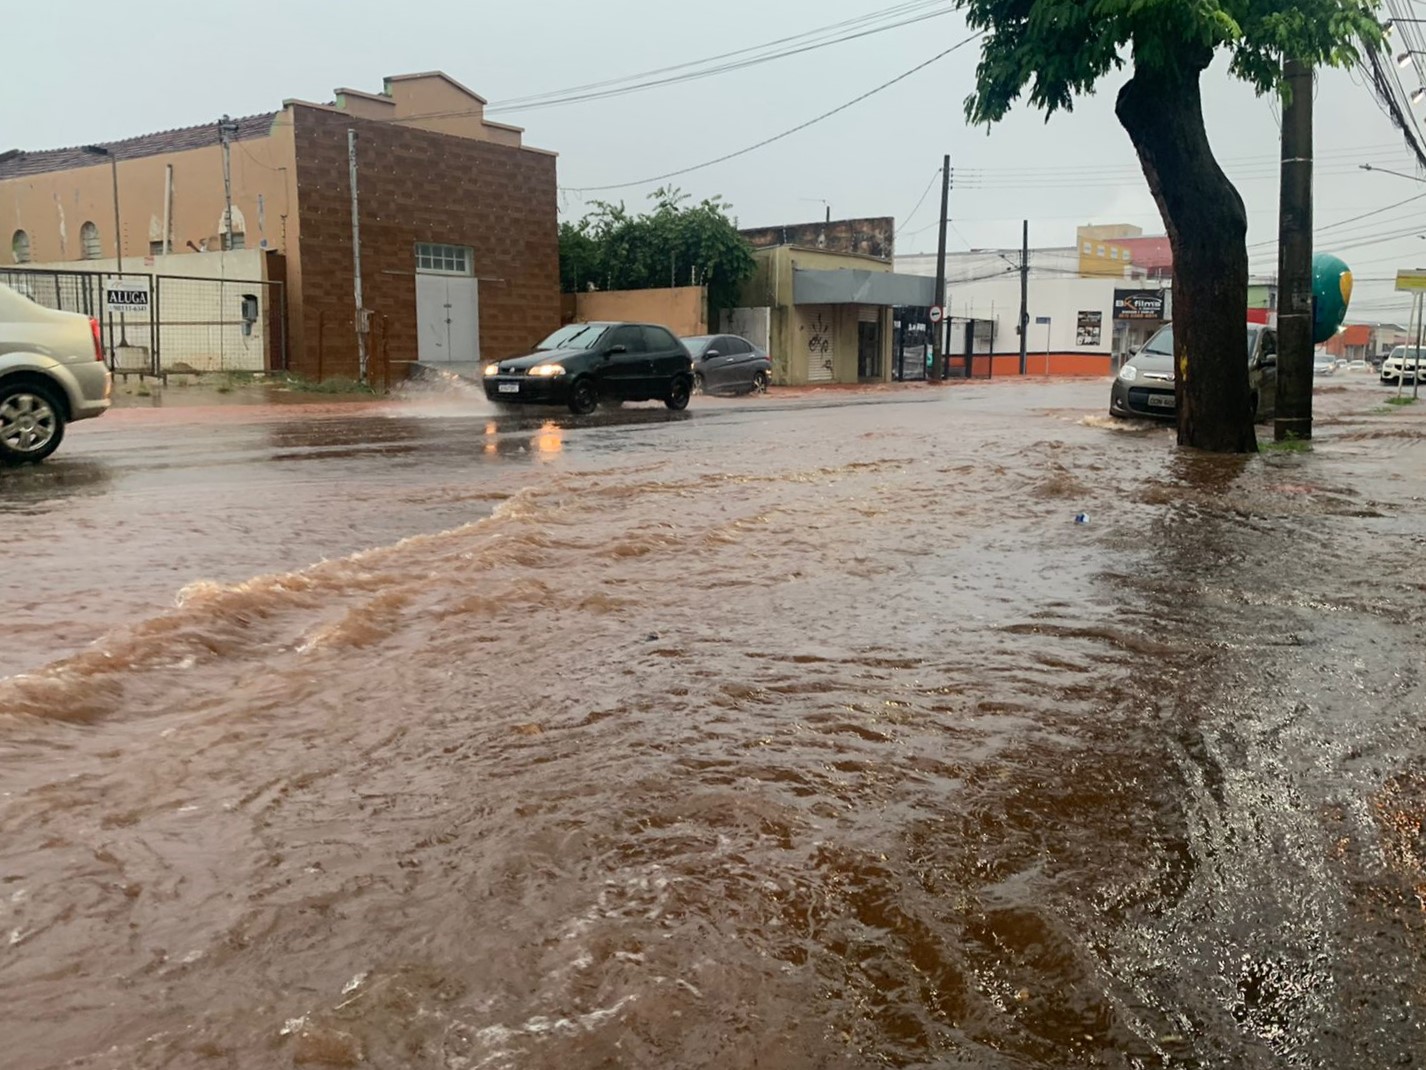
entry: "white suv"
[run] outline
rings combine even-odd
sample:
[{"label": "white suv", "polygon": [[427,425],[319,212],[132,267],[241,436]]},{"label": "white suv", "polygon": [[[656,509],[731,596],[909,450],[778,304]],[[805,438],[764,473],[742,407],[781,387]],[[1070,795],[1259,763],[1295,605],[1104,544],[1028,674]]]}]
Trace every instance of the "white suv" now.
[{"label": "white suv", "polygon": [[1426,373],[1426,352],[1415,347],[1398,346],[1392,350],[1390,354],[1383,362],[1380,368],[1380,377],[1382,382],[1397,385],[1403,381],[1414,382],[1419,368]]}]

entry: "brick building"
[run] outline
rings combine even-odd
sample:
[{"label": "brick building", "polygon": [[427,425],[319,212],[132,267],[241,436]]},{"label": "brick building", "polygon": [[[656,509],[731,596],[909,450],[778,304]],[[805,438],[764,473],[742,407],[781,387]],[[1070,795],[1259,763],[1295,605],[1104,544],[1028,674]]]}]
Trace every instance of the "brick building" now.
[{"label": "brick building", "polygon": [[[364,319],[371,381],[401,378],[412,361],[462,364],[526,349],[560,324],[555,155],[523,145],[521,130],[485,119],[485,100],[440,72],[388,77],[379,95],[341,88],[326,105],[289,99],[278,112],[137,137],[86,149],[0,152],[0,217],[14,228],[0,265],[114,269],[120,253],[126,273],[149,271],[212,275],[191,258],[222,258],[240,250],[263,249],[267,277],[285,279],[286,341],[268,362],[314,378],[358,375],[358,328]],[[349,144],[355,138],[363,318],[357,317]]]}]

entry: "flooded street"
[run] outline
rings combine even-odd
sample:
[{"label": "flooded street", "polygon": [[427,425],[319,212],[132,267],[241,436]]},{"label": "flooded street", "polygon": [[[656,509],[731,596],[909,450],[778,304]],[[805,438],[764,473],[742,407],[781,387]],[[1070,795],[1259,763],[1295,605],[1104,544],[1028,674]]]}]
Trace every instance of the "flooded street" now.
[{"label": "flooded street", "polygon": [[991,383],[850,397],[697,399],[687,414],[640,406],[594,416],[489,412],[482,401],[418,397],[394,404],[130,409],[78,426],[50,464],[0,474],[6,638],[0,645],[0,1029],[4,1070],[372,1066],[385,1068],[1390,1067],[1426,1064],[1426,406],[1382,412],[1383,389],[1365,383],[1320,391],[1316,450],[1229,460],[1176,453],[1168,428],[1110,424],[1104,381],[1071,384]]}]

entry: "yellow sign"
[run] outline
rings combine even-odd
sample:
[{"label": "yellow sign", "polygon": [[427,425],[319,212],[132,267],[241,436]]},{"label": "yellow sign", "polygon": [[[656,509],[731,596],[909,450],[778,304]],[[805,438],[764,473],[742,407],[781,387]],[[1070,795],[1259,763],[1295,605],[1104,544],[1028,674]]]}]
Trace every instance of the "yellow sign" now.
[{"label": "yellow sign", "polygon": [[1415,269],[1411,270],[1398,270],[1395,289],[1404,292],[1426,292],[1426,269]]}]

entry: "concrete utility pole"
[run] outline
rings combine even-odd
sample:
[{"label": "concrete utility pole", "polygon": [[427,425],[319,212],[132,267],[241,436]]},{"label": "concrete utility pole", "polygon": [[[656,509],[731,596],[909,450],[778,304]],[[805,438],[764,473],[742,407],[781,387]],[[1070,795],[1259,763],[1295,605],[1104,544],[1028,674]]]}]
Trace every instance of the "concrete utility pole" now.
[{"label": "concrete utility pole", "polygon": [[[1416,348],[1413,354],[1413,400],[1419,399],[1419,390],[1421,378],[1421,356],[1423,337],[1426,333],[1426,293],[1418,296],[1419,307],[1417,323],[1417,331]],[[1399,389],[1404,380],[1404,376],[1398,380]]]},{"label": "concrete utility pole", "polygon": [[1313,73],[1310,66],[1297,59],[1284,60],[1284,81],[1290,93],[1282,114],[1279,261],[1278,361],[1274,440],[1310,439],[1312,435],[1313,342],[1314,329],[1312,264],[1313,246]]},{"label": "concrete utility pole", "polygon": [[1027,374],[1028,346],[1028,272],[1029,268],[1028,231],[1028,219],[1022,222],[1022,244],[1020,268],[1021,300],[1019,319],[1020,352],[1019,357],[1019,372],[1022,377]]},{"label": "concrete utility pole", "polygon": [[357,133],[354,128],[348,128],[348,145],[352,235],[354,266],[354,294],[355,308],[354,321],[357,339],[359,370],[359,383],[367,384],[368,361],[365,326],[365,316],[362,281],[357,172]]},{"label": "concrete utility pole", "polygon": [[218,125],[223,156],[223,172],[226,210],[224,226],[225,233],[220,236],[220,250],[231,250],[233,246],[233,235],[234,231],[231,186],[231,167],[230,146],[232,136],[237,132],[238,126],[228,115],[224,115]]},{"label": "concrete utility pole", "polygon": [[[950,167],[950,157],[947,153],[943,158],[941,203],[939,227],[937,265],[933,301],[944,308],[945,300],[947,231],[948,223],[948,202],[951,172]],[[944,340],[947,334],[946,318],[943,313],[940,323],[933,325],[932,349],[934,356],[930,377],[937,382],[945,377],[945,349]]]},{"label": "concrete utility pole", "polygon": [[[117,159],[112,150],[104,146],[88,145],[82,150],[90,154],[108,159],[110,165],[111,173],[115,234],[116,272],[122,278],[123,270],[121,220]],[[127,349],[126,316],[120,312],[120,337],[118,347]],[[116,361],[116,352],[112,337],[112,318],[110,329],[111,352],[111,362]],[[102,298],[101,300],[101,318],[102,316]]]}]

